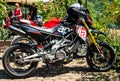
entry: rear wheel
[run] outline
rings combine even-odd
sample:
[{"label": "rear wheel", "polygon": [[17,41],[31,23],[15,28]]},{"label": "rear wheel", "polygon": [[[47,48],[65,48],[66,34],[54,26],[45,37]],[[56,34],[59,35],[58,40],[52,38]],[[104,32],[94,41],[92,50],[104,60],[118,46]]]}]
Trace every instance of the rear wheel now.
[{"label": "rear wheel", "polygon": [[34,52],[31,48],[27,46],[13,45],[9,47],[5,52],[2,60],[3,66],[5,70],[8,75],[14,78],[22,78],[30,76],[33,74],[37,66],[38,62],[26,62],[22,61],[22,58],[30,55],[34,54]]},{"label": "rear wheel", "polygon": [[103,52],[103,57],[97,52],[94,50],[89,49],[87,52],[86,58],[87,60],[88,65],[92,68],[98,71],[105,71],[110,69],[115,62],[115,54],[113,48],[112,50],[112,46],[111,48],[108,44],[104,43],[101,43],[99,44]]}]

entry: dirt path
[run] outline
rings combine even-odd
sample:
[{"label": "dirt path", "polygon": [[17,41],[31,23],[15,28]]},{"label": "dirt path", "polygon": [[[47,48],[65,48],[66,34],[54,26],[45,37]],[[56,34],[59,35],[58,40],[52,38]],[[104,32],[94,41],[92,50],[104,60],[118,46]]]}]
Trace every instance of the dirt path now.
[{"label": "dirt path", "polygon": [[1,62],[2,58],[3,52],[2,50],[6,49],[7,46],[3,46],[1,47],[0,60],[0,81],[120,81],[120,74],[113,72],[115,71],[102,72],[98,72],[94,71],[88,67],[87,62],[86,64],[86,59],[84,58],[76,59],[70,63],[63,66],[64,67],[60,66],[56,67],[54,66],[50,66],[50,72],[47,72],[47,68],[44,66],[46,65],[40,62],[37,69],[36,68],[36,72],[35,72],[32,77],[20,79],[11,79],[5,72],[2,65],[2,60]]}]

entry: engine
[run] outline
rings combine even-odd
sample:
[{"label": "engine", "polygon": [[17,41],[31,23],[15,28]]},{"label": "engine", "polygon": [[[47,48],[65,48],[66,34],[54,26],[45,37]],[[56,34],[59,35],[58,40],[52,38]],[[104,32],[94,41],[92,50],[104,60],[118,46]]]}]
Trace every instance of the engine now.
[{"label": "engine", "polygon": [[63,64],[68,63],[71,61],[72,61],[73,55],[69,50],[70,48],[71,50],[71,48],[67,46],[70,42],[70,40],[64,39],[66,40],[60,39],[62,40],[56,40],[58,39],[54,40],[53,40],[49,42],[50,43],[45,46],[49,46],[49,49],[46,49],[47,51],[43,59],[46,64],[46,62],[49,63],[47,62],[52,63],[59,63],[57,62],[61,63],[62,61]]},{"label": "engine", "polygon": [[61,49],[62,50],[58,50],[55,54],[55,58],[59,60],[62,60],[66,58],[66,52],[65,51]]}]

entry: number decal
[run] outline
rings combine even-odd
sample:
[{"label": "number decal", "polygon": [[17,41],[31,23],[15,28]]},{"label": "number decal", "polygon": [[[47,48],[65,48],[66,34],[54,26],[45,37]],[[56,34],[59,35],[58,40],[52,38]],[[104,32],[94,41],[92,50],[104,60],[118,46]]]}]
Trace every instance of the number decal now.
[{"label": "number decal", "polygon": [[81,38],[85,40],[86,38],[87,32],[86,34],[86,29],[83,27],[81,27],[77,29],[77,33]]}]

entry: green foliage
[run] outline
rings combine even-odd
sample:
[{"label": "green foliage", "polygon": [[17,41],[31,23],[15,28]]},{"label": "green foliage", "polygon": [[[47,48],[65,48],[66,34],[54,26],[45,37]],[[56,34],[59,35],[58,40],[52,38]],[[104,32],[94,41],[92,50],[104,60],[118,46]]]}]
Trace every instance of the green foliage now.
[{"label": "green foliage", "polygon": [[112,1],[112,2],[107,4],[106,7],[105,14],[106,12],[106,19],[109,19],[109,21],[107,22],[111,23],[115,23],[120,25],[120,0],[116,0]]},{"label": "green foliage", "polygon": [[56,1],[49,3],[44,3],[42,2],[36,3],[38,6],[38,13],[44,17],[45,21],[49,20],[52,16],[53,17],[61,18],[65,17],[66,13],[66,11],[69,5],[70,5],[74,2],[78,0],[73,0],[75,1],[71,0],[56,0]]},{"label": "green foliage", "polygon": [[[117,25],[120,25],[120,0],[114,0],[110,3],[106,4],[106,10],[104,11],[106,16],[105,17],[107,20],[106,21],[108,24],[113,23]],[[108,33],[109,37],[109,41],[110,43],[114,48],[117,55],[116,61],[115,68],[120,68],[120,36],[119,32],[120,34],[120,29],[118,29],[118,30],[113,27],[113,29],[109,29]]]},{"label": "green foliage", "polygon": [[108,28],[108,25],[112,23],[119,25],[120,25],[120,0],[98,0],[100,1],[96,0],[89,0],[93,2],[88,4],[92,4],[88,6],[91,8],[94,8],[89,10],[92,12],[90,13],[95,15],[91,15],[93,16],[92,17],[94,20],[94,26],[99,29],[105,32],[106,32],[107,36],[105,37],[99,38],[102,40],[107,42],[111,45],[112,45],[115,50],[116,55],[117,53],[117,58],[116,58],[117,60],[115,66],[116,68],[120,68],[120,34],[119,36],[120,31],[118,28],[118,30],[114,28],[112,29]]},{"label": "green foliage", "polygon": [[4,4],[5,6],[5,4],[6,3],[1,1],[0,6],[0,13],[1,11],[0,19],[0,26],[2,26],[2,21],[5,17],[6,12],[5,8]]},{"label": "green foliage", "polygon": [[5,5],[7,0],[0,0],[0,14],[1,12],[0,17],[0,39],[4,39],[6,35],[7,32],[2,30],[4,29],[2,28],[3,26],[3,18],[4,20],[7,12],[5,9]]},{"label": "green foliage", "polygon": [[[60,6],[64,4],[49,3],[44,3],[40,2],[36,4],[41,4],[39,5],[38,6],[38,13],[43,16],[45,20],[49,20],[50,18],[54,16],[55,17],[60,17],[65,13],[64,9],[65,11],[64,7],[62,7]],[[53,6],[54,4],[54,8]],[[63,10],[63,11],[62,12],[62,10]]]},{"label": "green foliage", "polygon": [[114,67],[115,67],[117,72],[120,72],[120,61],[119,63],[120,59],[120,54],[117,54],[116,62]]}]

